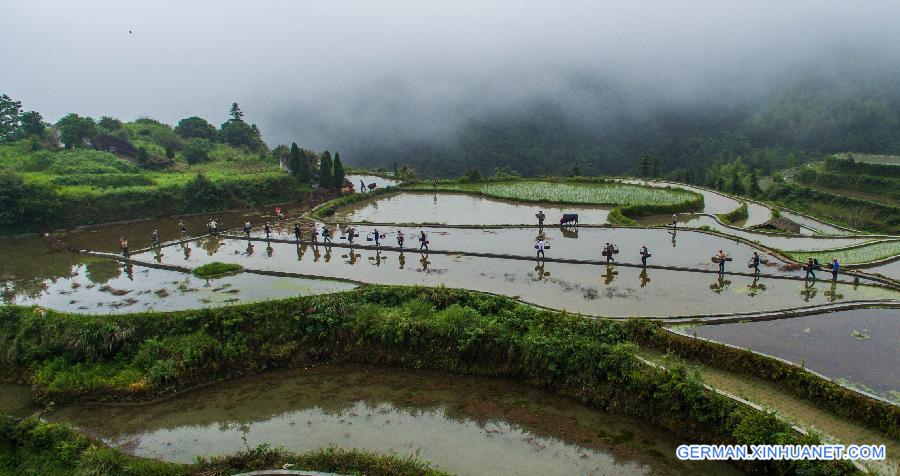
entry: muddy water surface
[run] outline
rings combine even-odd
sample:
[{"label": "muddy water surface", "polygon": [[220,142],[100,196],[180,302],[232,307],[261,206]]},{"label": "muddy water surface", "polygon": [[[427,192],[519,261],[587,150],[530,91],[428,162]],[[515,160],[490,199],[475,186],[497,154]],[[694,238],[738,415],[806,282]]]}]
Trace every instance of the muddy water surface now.
[{"label": "muddy water surface", "polygon": [[[220,306],[264,300],[334,292],[352,289],[353,284],[329,280],[271,277],[243,273],[211,280],[201,279],[186,273],[127,265],[111,260],[96,259],[90,263],[72,266],[65,276],[48,279],[15,280],[5,282],[0,304],[37,305],[63,311],[97,314],[149,311],[167,311]],[[152,254],[147,258],[158,257],[164,260],[167,253],[176,253],[181,248],[165,248],[161,254]]]},{"label": "muddy water surface", "polygon": [[819,304],[854,299],[897,298],[897,292],[874,287],[839,284],[832,288],[829,282],[806,284],[801,281],[767,278],[755,280],[749,277],[710,274],[600,265],[567,264],[454,255],[387,252],[382,251],[261,242],[227,239],[220,240],[214,253],[192,253],[188,260],[178,254],[170,254],[162,261],[192,268],[213,261],[235,262],[249,269],[291,272],[320,277],[351,279],[368,283],[437,286],[444,285],[449,287],[491,292],[515,297],[529,303],[593,315],[612,316],[661,316],[749,312]]},{"label": "muddy water surface", "polygon": [[24,417],[32,414],[39,408],[32,402],[30,387],[24,385],[0,383],[0,414],[8,414],[17,417]]},{"label": "muddy water surface", "polygon": [[70,421],[83,430],[133,454],[179,462],[192,462],[195,456],[226,454],[265,443],[301,452],[334,445],[417,456],[455,474],[692,474],[703,471],[718,474],[736,473],[730,466],[715,464],[685,464],[674,459],[675,448],[681,441],[666,431],[636,419],[599,412],[570,399],[503,380],[489,380],[424,372],[352,366],[326,366],[315,368],[273,372],[203,388],[163,402],[140,406],[73,406],[57,410],[47,416],[54,421]]},{"label": "muddy water surface", "polygon": [[464,194],[450,193],[420,193],[402,192],[352,204],[337,210],[333,218],[338,221],[384,223],[424,223],[454,225],[506,225],[537,224],[535,214],[542,209],[547,217],[546,224],[558,224],[563,213],[578,213],[580,224],[605,224],[611,207],[591,207],[580,205],[575,206],[552,204],[526,204]]},{"label": "muddy water surface", "polygon": [[833,379],[839,380],[900,403],[900,346],[900,309],[860,309],[770,321],[698,326],[678,329],[684,333],[699,336],[776,356],[799,364]]}]

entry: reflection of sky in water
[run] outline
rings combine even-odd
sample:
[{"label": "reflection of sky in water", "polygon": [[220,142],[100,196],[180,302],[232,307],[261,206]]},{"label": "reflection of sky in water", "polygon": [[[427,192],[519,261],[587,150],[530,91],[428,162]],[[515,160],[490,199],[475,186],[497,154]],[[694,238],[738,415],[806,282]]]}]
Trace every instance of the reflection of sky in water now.
[{"label": "reflection of sky in water", "polygon": [[[266,443],[299,452],[333,445],[419,456],[455,474],[648,474],[658,470],[692,468],[675,460],[674,449],[679,441],[668,432],[634,418],[603,413],[564,397],[512,382],[412,371],[350,366],[325,366],[313,368],[272,372],[208,387],[161,402],[138,406],[76,406],[60,408],[47,416],[54,421],[69,420],[84,430],[137,455],[187,463],[196,456],[234,453],[250,446]],[[649,452],[663,456],[650,458]]]},{"label": "reflection of sky in water", "polygon": [[426,223],[456,225],[504,225],[537,224],[535,214],[542,209],[547,217],[546,224],[558,224],[563,213],[578,213],[580,224],[605,224],[610,208],[546,204],[521,204],[465,194],[443,193],[403,193],[378,197],[374,200],[355,203],[342,208],[335,213],[335,219],[342,221],[384,223]]},{"label": "reflection of sky in water", "polygon": [[[897,342],[900,337],[900,309],[862,309],[768,321],[712,325],[685,328],[680,331],[773,355],[799,364],[803,363],[807,368],[835,379],[844,379],[872,390],[877,394],[890,398],[892,391],[894,400],[900,401],[900,361]],[[847,358],[834,358],[840,355]]]},{"label": "reflection of sky in water", "polygon": [[121,313],[156,310],[163,311],[219,306],[236,303],[340,291],[352,288],[351,284],[322,280],[261,276],[244,273],[208,281],[185,273],[126,265],[114,261],[102,260],[84,265],[75,265],[68,276],[44,280],[4,281],[3,304],[38,305],[58,310],[85,313]]},{"label": "reflection of sky in water", "polygon": [[[291,272],[316,276],[352,279],[370,283],[439,286],[485,291],[516,297],[524,301],[554,308],[595,315],[614,316],[659,316],[748,312],[821,304],[843,300],[898,297],[896,292],[867,286],[837,285],[832,289],[830,282],[820,281],[808,287],[801,281],[762,278],[755,283],[751,277],[727,276],[721,280],[714,274],[619,267],[546,263],[542,267],[533,261],[479,258],[470,256],[430,254],[426,256],[412,250],[403,254],[356,249],[316,247],[283,243],[251,242],[253,254],[247,255],[248,242],[243,240],[215,240],[216,245],[205,245],[215,253],[193,252],[187,260],[179,253],[168,254],[162,262],[192,267],[215,261],[236,262],[249,269]],[[439,241],[437,237],[431,242],[436,245]]]}]

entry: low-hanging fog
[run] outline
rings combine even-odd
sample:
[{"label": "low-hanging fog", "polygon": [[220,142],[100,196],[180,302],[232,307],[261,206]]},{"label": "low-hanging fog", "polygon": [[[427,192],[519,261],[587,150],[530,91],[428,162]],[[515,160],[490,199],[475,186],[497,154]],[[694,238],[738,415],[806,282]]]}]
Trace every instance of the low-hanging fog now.
[{"label": "low-hanging fog", "polygon": [[[543,143],[561,143],[560,154],[577,154],[584,166],[619,155],[624,161],[648,149],[634,128],[646,130],[650,142],[683,126],[719,122],[723,128],[757,118],[784,115],[766,109],[787,90],[813,110],[820,91],[847,101],[888,101],[884,107],[891,109],[900,93],[900,1],[771,1],[735,2],[718,0],[613,2],[577,1],[331,1],[84,1],[4,1],[0,53],[4,65],[0,93],[9,94],[53,122],[68,112],[130,119],[145,115],[170,123],[197,114],[217,124],[224,121],[230,103],[240,102],[247,119],[258,124],[269,146],[295,141],[306,148],[340,150],[346,162],[387,165],[396,162],[461,160],[457,167],[429,166],[440,172],[458,172],[471,165],[477,153],[459,144],[482,132],[500,142],[534,131]],[[795,123],[790,136],[773,139],[789,143],[810,132]],[[623,133],[633,137],[609,150],[602,147]],[[518,124],[517,136],[504,132],[510,123]],[[515,157],[497,161],[496,165],[513,165]]]}]

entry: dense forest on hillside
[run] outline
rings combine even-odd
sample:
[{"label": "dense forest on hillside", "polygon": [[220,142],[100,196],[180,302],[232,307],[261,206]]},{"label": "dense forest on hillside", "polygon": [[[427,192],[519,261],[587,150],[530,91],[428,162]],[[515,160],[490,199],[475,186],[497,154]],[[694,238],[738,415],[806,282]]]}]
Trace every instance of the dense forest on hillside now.
[{"label": "dense forest on hillside", "polygon": [[[900,153],[900,91],[893,76],[882,70],[851,71],[817,70],[753,97],[728,96],[728,99],[646,104],[623,84],[604,83],[582,95],[597,99],[593,102],[604,106],[591,113],[575,112],[561,100],[537,98],[520,107],[470,118],[448,138],[408,140],[398,137],[354,142],[351,136],[343,146],[355,163],[390,169],[394,163],[409,164],[425,176],[456,176],[476,168],[484,175],[503,168],[526,176],[570,174],[574,171],[586,175],[655,175],[713,186],[720,175],[718,167],[738,161],[749,171],[756,170],[760,176],[836,152]],[[654,164],[657,173],[641,170],[641,157]]]}]

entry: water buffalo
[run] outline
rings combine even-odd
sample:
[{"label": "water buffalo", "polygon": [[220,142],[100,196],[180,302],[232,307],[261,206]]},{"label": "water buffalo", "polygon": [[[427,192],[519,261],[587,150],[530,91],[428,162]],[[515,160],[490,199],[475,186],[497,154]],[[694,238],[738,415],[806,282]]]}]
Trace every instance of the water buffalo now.
[{"label": "water buffalo", "polygon": [[577,226],[578,224],[578,214],[573,214],[565,213],[560,220],[560,225],[569,225],[573,224]]}]

